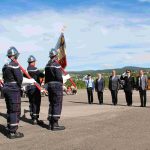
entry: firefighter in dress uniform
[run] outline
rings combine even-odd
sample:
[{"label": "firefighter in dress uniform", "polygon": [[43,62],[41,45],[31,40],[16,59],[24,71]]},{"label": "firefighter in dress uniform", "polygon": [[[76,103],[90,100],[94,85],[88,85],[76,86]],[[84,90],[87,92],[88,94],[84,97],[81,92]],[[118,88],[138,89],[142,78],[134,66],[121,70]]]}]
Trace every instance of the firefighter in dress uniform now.
[{"label": "firefighter in dress uniform", "polygon": [[[32,124],[34,125],[37,124],[42,123],[42,122],[38,120],[40,111],[41,99],[41,91],[33,84],[35,83],[28,85],[27,88],[27,94],[29,99],[29,103],[30,115],[32,120]],[[27,68],[27,70],[30,76],[39,84],[41,84],[40,82],[40,78],[44,78],[44,74],[35,67],[36,59],[33,55],[30,55],[28,59],[28,64],[29,64]]]},{"label": "firefighter in dress uniform", "polygon": [[18,58],[19,54],[16,48],[14,47],[10,47],[7,52],[7,55],[10,60],[10,62],[4,65],[3,69],[2,70],[3,74],[4,84],[3,90],[6,104],[7,110],[7,126],[8,132],[7,137],[11,139],[24,137],[24,134],[19,132],[17,132],[19,122],[20,118],[21,110],[21,88],[23,77],[21,70],[17,63],[12,60],[14,60]]},{"label": "firefighter in dress uniform", "polygon": [[49,118],[48,116],[49,124],[49,130],[55,131],[58,130],[63,130],[66,128],[63,126],[59,126],[58,121],[60,117],[62,108],[63,94],[63,81],[61,67],[55,60],[57,60],[57,54],[58,54],[55,49],[51,49],[50,53],[49,54],[50,59],[48,63],[45,68],[45,83],[46,83],[48,87],[49,105]]}]

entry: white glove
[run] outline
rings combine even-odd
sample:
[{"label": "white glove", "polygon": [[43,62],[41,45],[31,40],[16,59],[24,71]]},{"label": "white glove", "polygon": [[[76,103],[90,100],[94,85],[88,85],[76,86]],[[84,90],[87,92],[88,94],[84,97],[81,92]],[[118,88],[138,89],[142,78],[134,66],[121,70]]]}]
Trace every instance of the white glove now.
[{"label": "white glove", "polygon": [[88,76],[86,75],[85,75],[82,80],[85,81],[86,81]]},{"label": "white glove", "polygon": [[125,71],[122,75],[123,77],[127,76],[126,72]]},{"label": "white glove", "polygon": [[69,78],[70,80],[70,75],[68,73],[67,75],[63,76],[65,75],[62,76],[63,80],[63,83],[66,83]]},{"label": "white glove", "polygon": [[33,79],[30,79],[23,77],[23,85],[31,84],[35,82],[37,82]]},{"label": "white glove", "polygon": [[28,80],[31,80],[28,82],[32,83],[35,83],[36,82],[33,78]]}]

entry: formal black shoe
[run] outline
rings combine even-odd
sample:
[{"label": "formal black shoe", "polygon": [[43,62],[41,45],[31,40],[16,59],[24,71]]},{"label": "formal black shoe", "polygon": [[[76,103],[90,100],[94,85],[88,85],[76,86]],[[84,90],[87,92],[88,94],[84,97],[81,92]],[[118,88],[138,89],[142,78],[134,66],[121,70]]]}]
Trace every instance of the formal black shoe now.
[{"label": "formal black shoe", "polygon": [[51,130],[51,123],[50,121],[47,129],[50,130]]},{"label": "formal black shoe", "polygon": [[49,125],[47,129],[50,130],[51,130],[51,125]]},{"label": "formal black shoe", "polygon": [[6,136],[10,139],[21,138],[25,136],[23,135],[25,134],[18,132],[14,133],[10,133]]}]

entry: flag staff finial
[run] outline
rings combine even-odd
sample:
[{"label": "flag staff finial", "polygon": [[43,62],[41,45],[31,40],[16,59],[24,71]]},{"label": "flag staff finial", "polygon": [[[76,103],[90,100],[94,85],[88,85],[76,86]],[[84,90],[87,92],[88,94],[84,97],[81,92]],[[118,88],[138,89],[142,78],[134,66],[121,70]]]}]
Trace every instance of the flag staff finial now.
[{"label": "flag staff finial", "polygon": [[66,25],[63,25],[62,29],[61,27],[61,31],[63,34],[66,29],[67,28]]}]

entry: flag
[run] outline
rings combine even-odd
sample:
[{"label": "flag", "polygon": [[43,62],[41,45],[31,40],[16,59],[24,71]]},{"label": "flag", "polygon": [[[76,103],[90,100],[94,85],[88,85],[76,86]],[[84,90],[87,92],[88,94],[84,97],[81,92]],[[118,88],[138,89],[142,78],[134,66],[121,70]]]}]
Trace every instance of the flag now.
[{"label": "flag", "polygon": [[68,79],[70,79],[71,78],[69,74],[64,75],[62,76],[63,80],[63,83],[66,83]]},{"label": "flag", "polygon": [[59,38],[55,47],[56,51],[57,49],[58,55],[58,60],[59,64],[63,67],[61,68],[65,68],[67,65],[66,50],[66,45],[64,35],[62,32]]}]

